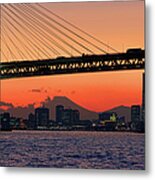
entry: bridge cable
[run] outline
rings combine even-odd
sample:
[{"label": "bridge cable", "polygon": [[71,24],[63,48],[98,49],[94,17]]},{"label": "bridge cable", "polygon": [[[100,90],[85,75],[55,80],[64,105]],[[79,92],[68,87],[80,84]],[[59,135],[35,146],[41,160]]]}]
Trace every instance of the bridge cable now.
[{"label": "bridge cable", "polygon": [[[16,57],[11,50],[7,42],[8,42],[5,37],[5,35],[3,35],[3,28],[5,27],[1,27],[1,43],[4,44],[5,44],[5,46],[8,50],[10,54],[11,58],[16,59],[15,57]],[[6,56],[4,52],[3,55],[5,55],[5,57],[8,62],[9,60],[7,56]],[[5,31],[5,34],[7,34],[7,31]]]},{"label": "bridge cable", "polygon": [[37,3],[38,6],[49,12],[53,15],[69,25],[78,30],[84,34],[88,36],[96,41],[101,44],[112,50],[117,53],[118,53],[118,51],[109,45],[108,45],[95,37],[92,35],[83,30],[67,20],[63,18],[47,8],[42,6],[40,3]]},{"label": "bridge cable", "polygon": [[[45,54],[45,53],[42,49],[40,49],[40,47],[35,44],[34,43],[33,41],[29,39],[30,42],[32,42],[30,43],[34,45],[39,49],[41,50],[39,51],[43,52],[41,53],[45,55],[45,57],[49,57],[46,55],[48,54],[49,56],[51,55],[47,52],[46,51],[47,54]],[[13,25],[8,19],[9,22],[12,26],[13,27],[17,30],[15,31],[17,31],[24,36],[24,34],[20,31],[19,30],[15,25],[14,27],[14,23]],[[12,17],[13,20],[21,27],[22,27],[22,24],[17,21],[17,20]],[[9,17],[8,13],[6,11],[7,16]],[[28,32],[31,32],[29,30],[28,28]],[[31,38],[34,39],[34,36]],[[9,13],[11,11],[10,9]],[[27,37],[28,37],[28,36],[26,33]],[[14,13],[14,15],[15,15],[15,14]],[[25,25],[25,24],[24,23],[24,25]],[[27,26],[26,27],[27,29]],[[23,32],[24,32],[24,31],[23,30]],[[35,40],[36,40],[36,39],[35,38]],[[37,52],[37,51],[36,50],[36,52]]]},{"label": "bridge cable", "polygon": [[[19,51],[23,54],[23,52],[19,50],[18,46],[17,46],[13,43],[12,38],[11,39],[8,35],[8,37],[10,40],[10,42],[11,40],[17,50],[18,51]],[[10,30],[10,34],[13,34],[14,39],[16,37],[17,37],[15,33],[12,31],[11,31],[9,27],[6,29]],[[25,55],[22,56],[22,57],[22,59],[26,59],[25,58]],[[16,29],[12,24],[12,26],[15,30],[19,30],[17,29]],[[5,20],[9,21],[6,19],[5,19]],[[10,21],[9,24],[11,24]],[[21,44],[23,45],[22,42]],[[20,41],[19,39],[18,41]],[[35,56],[36,58],[36,55]],[[24,57],[24,58],[23,58],[23,57]]]},{"label": "bridge cable", "polygon": [[[33,7],[29,4],[30,5],[25,5],[26,7],[30,9],[31,8],[34,13],[34,11],[38,12],[34,14],[36,15],[42,19],[43,21],[42,22],[47,25],[47,24],[51,27],[57,31],[61,34],[63,35],[78,45],[84,49],[91,53],[95,53],[94,52],[82,44],[71,37],[62,31],[52,24],[50,24],[52,23],[48,21],[44,18],[46,17],[41,16],[39,12]],[[67,43],[69,47],[75,50],[75,47],[70,45],[71,44]],[[81,54],[83,54],[78,50],[76,49],[77,52]],[[56,36],[58,35],[56,34],[55,34]],[[63,38],[62,40],[64,41]]]},{"label": "bridge cable", "polygon": [[[5,44],[5,46],[9,52],[9,53],[11,57],[11,59],[16,59],[16,57],[11,50],[7,42],[8,42],[8,40],[6,40],[5,35],[3,35],[3,33],[1,32],[2,34],[1,34],[1,37],[2,37],[1,42],[2,44]],[[5,57],[7,57],[6,60],[9,61],[9,58],[5,55]],[[4,27],[3,27],[4,28]],[[6,32],[5,33],[6,33]],[[5,51],[4,52],[5,52]],[[5,53],[4,53],[5,54]],[[7,53],[6,54],[7,54]]]},{"label": "bridge cable", "polygon": [[[41,40],[43,40],[40,38],[44,38],[46,41],[46,43],[43,42],[45,41],[41,41],[46,47],[50,49],[51,49],[51,50],[55,55],[59,55],[61,53],[57,51],[59,50],[57,50],[53,47],[51,47],[51,43],[49,42],[48,41],[44,36],[45,34],[45,29],[44,31],[39,28],[39,26],[38,24],[34,24],[38,26],[38,27],[34,26],[33,26],[31,22],[35,22],[34,18],[33,18],[29,15],[28,15],[27,11],[26,14],[24,10],[21,10],[21,12],[18,12],[17,10],[15,11],[21,14],[19,15],[23,14],[23,18],[21,19],[26,18],[24,20],[28,21],[26,22],[29,26],[29,27],[33,28],[33,31],[35,29],[36,30],[35,33],[39,34],[38,38]],[[55,44],[57,45],[60,50],[62,48],[58,46],[60,45],[59,44]],[[39,31],[38,33],[38,29],[39,29],[43,32],[41,32]],[[29,19],[27,19],[28,16]],[[47,46],[48,43],[49,46]],[[48,37],[50,37],[49,35]]]},{"label": "bridge cable", "polygon": [[[13,45],[17,51],[20,57],[21,56],[23,60],[23,57],[25,57],[24,53],[20,50],[16,44],[17,43],[14,43],[13,39],[9,36],[7,36],[9,40]],[[10,29],[8,28],[5,29],[3,26],[3,30],[4,28],[6,33],[6,29]],[[13,31],[10,30],[11,34]],[[12,53],[12,54],[14,53],[10,50]],[[7,20],[2,20],[5,21]],[[5,25],[6,27],[6,22]],[[15,55],[15,57],[16,57],[16,56]]]},{"label": "bridge cable", "polygon": [[[46,48],[50,49],[55,55],[61,54],[56,50],[56,49],[50,46],[47,46],[47,44],[43,41],[42,40],[40,36],[40,32],[37,31],[36,30],[34,34],[34,31],[32,36],[35,36],[40,43],[41,41],[42,45],[43,43],[45,47],[46,45]],[[33,28],[34,29],[38,29],[34,26],[32,26],[32,24],[26,19],[24,19],[24,17],[20,16],[20,19],[23,21],[26,20],[25,23],[27,23],[30,28],[31,26],[31,30]],[[37,35],[38,33],[39,35],[38,37]],[[16,12],[20,13],[17,11],[16,11]],[[17,15],[15,12],[16,16],[17,16]],[[44,36],[41,37],[44,38]],[[37,34],[35,33],[37,32]],[[22,17],[22,20],[21,18]],[[30,20],[30,17],[29,18]]]},{"label": "bridge cable", "polygon": [[[71,48],[75,50],[78,54],[82,54],[78,49],[73,46],[71,46],[68,42],[61,38],[58,34],[54,33],[55,32],[51,30],[51,25],[48,23],[43,22],[45,21],[40,15],[40,18],[38,18],[38,14],[35,13],[35,18],[36,16],[37,21],[39,21],[42,27],[45,27],[46,25],[46,30],[49,34],[53,36],[66,45]],[[28,11],[33,13],[33,19],[34,17],[34,13],[30,8],[29,10],[26,6],[27,10],[28,13]],[[43,21],[39,20],[42,19],[43,19]],[[72,55],[71,56],[73,55],[70,53],[68,53]]]},{"label": "bridge cable", "polygon": [[70,29],[66,27],[62,24],[59,22],[55,20],[50,16],[49,16],[38,9],[34,7],[33,8],[37,11],[38,11],[39,14],[41,14],[48,19],[58,25],[62,28],[66,30],[77,37],[81,39],[90,45],[94,47],[100,51],[104,53],[108,53],[106,51],[99,47],[94,44],[88,40],[78,34]]},{"label": "bridge cable", "polygon": [[[7,34],[7,30],[9,30],[11,35],[12,32],[13,35],[19,42],[20,43],[22,44],[22,47],[24,44],[25,48],[23,47],[23,48],[29,56],[33,59],[33,56],[29,53],[30,51],[34,56],[35,58],[35,53],[34,55],[33,51],[31,51],[31,49],[26,46],[25,43],[21,42],[20,41],[19,37],[15,34],[17,33],[14,33],[14,32],[9,29],[11,28],[5,28],[7,29],[4,28],[6,36],[8,37],[10,35]],[[15,30],[16,30],[16,29],[15,28]],[[24,42],[25,42],[25,41],[24,40]],[[28,48],[28,51],[27,50]]]},{"label": "bridge cable", "polygon": [[[57,47],[61,48],[61,50],[62,50],[69,55],[73,55],[72,54],[60,45],[59,46],[57,42]],[[37,19],[37,21],[40,19],[36,18],[33,16],[33,19]],[[50,35],[52,34],[50,33],[46,30]],[[20,19],[22,18],[18,16]],[[42,27],[43,26],[42,24],[41,24]],[[40,27],[42,28],[42,29],[44,28]],[[28,11],[27,10],[27,12],[28,12]],[[45,29],[44,30],[45,32]],[[55,35],[55,34],[54,33],[54,35]],[[54,39],[53,40],[54,42]],[[56,44],[56,41],[55,42]]]},{"label": "bridge cable", "polygon": [[[8,62],[8,58],[3,51],[2,49],[1,54],[1,60],[2,60],[3,55],[4,57]],[[0,60],[0,64],[1,62]]]},{"label": "bridge cable", "polygon": [[[34,44],[34,41],[31,40],[35,38],[33,36],[32,39],[31,39],[28,37],[27,33],[24,34],[27,36],[27,38],[29,38],[29,41],[40,50],[40,52],[42,52],[42,54],[44,54],[45,55],[45,57],[49,57],[47,56],[48,53],[47,52],[45,53],[38,45]],[[14,22],[16,22],[16,24],[18,24],[21,28],[23,25],[20,23],[15,18],[13,18],[13,15],[12,18],[14,20]],[[7,20],[12,25],[12,27],[14,27],[17,30],[16,26],[15,27],[13,23],[11,23],[11,21],[9,21],[8,19]],[[26,28],[25,29],[27,29],[28,32],[31,33],[31,31],[27,27],[27,26],[25,26]],[[6,14],[7,14],[8,17],[10,17],[9,14],[5,11]],[[24,31],[23,32],[21,32],[23,34]],[[13,13],[15,15],[14,12]],[[11,10],[9,12],[10,12]],[[46,53],[47,53],[47,54]]]},{"label": "bridge cable", "polygon": [[[2,35],[4,40],[6,42],[4,42],[6,46],[10,53],[10,55],[16,59],[15,57],[16,57],[12,51],[11,50],[8,44],[7,43],[5,36]],[[4,29],[6,25],[4,24],[6,23],[2,24],[1,25],[1,32],[3,35],[3,32],[2,32]],[[12,40],[9,36],[6,36],[10,39],[9,40],[13,45],[14,47],[15,45]],[[1,21],[5,19],[2,19],[3,16],[1,16]],[[6,30],[4,33],[5,34],[7,34],[8,35]],[[3,6],[1,6],[1,7],[1,12],[3,9],[2,10]],[[19,53],[19,51],[18,49],[18,53],[21,55],[20,53],[22,52]],[[16,48],[16,47],[15,46],[15,48]],[[4,52],[4,54],[5,54],[5,53]],[[5,55],[5,57],[6,57],[6,56]]]},{"label": "bridge cable", "polygon": [[[32,24],[31,23],[34,18],[33,16],[33,19],[29,17],[29,21],[31,19],[31,22],[28,22],[28,18],[26,23],[28,23],[28,26],[31,26],[33,29],[36,29],[36,27],[35,26],[32,26]],[[65,50],[63,47],[60,46],[58,43],[56,44],[58,46],[58,48],[61,48],[61,50],[63,50],[66,53],[70,55],[69,51]],[[18,16],[19,19],[21,19],[21,21],[25,21],[26,19],[24,18],[23,17],[21,18],[21,16],[20,17],[16,14],[16,16]],[[41,43],[46,44],[42,40]],[[40,32],[38,32],[39,33],[39,36],[37,38],[39,38],[40,35]],[[44,32],[41,33],[42,35]],[[34,35],[36,37],[36,34]],[[17,10],[15,12],[17,12]],[[55,40],[53,39],[53,41]],[[19,10],[18,10],[19,11]],[[22,11],[23,12],[23,11]],[[19,12],[20,13],[20,12]],[[22,13],[23,14],[23,13]],[[35,25],[36,25],[36,24]],[[45,31],[45,30],[44,30]],[[37,31],[36,31],[37,32]],[[31,32],[32,33],[32,32]],[[33,34],[34,34],[34,33]]]}]

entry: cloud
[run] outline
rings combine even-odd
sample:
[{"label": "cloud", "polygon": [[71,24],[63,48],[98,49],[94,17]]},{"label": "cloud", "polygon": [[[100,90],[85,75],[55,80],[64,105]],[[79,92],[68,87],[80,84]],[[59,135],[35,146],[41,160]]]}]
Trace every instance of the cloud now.
[{"label": "cloud", "polygon": [[41,91],[41,89],[32,89],[29,91],[36,93],[40,93]]},{"label": "cloud", "polygon": [[4,106],[9,108],[13,108],[14,107],[12,103],[8,103],[6,102],[0,101],[0,107]]},{"label": "cloud", "polygon": [[[12,115],[10,116],[13,116],[23,118],[28,118],[29,113],[34,113],[35,108],[35,104],[34,103],[32,104],[28,104],[28,105],[23,107],[21,106],[14,107],[14,106],[8,108],[7,111],[8,112]],[[6,112],[4,111],[6,110],[0,107],[0,113]]]},{"label": "cloud", "polygon": [[36,93],[47,93],[47,90],[42,88],[40,89],[33,89],[29,90],[29,92]]}]

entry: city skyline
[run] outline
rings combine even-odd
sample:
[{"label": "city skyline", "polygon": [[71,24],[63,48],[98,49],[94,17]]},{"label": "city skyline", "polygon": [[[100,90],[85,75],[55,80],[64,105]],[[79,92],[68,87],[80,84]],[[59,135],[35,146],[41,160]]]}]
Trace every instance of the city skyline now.
[{"label": "city skyline", "polygon": [[132,105],[129,111],[129,112],[131,116],[129,122],[127,119],[126,114],[125,117],[123,113],[118,113],[116,112],[120,112],[115,109],[105,112],[101,112],[96,114],[96,119],[91,118],[93,117],[88,117],[82,120],[81,117],[81,110],[77,108],[78,109],[72,108],[74,107],[65,108],[65,106],[60,103],[54,107],[55,114],[55,118],[54,119],[50,119],[51,110],[43,105],[34,109],[32,110],[34,111],[29,112],[27,118],[22,118],[17,116],[13,116],[8,112],[6,112],[0,113],[0,129],[1,131],[24,130],[54,130],[64,131],[69,130],[75,131],[73,130],[84,131],[122,131],[126,132],[127,131],[144,133],[145,131],[145,119],[143,116],[143,106],[137,105]]},{"label": "city skyline", "polygon": [[35,109],[42,107],[45,107],[49,109],[49,118],[53,120],[56,120],[56,110],[55,112],[56,107],[60,105],[64,106],[64,108],[69,109],[77,109],[80,113],[81,120],[89,119],[92,120],[97,120],[98,118],[98,114],[102,112],[117,112],[119,116],[123,116],[125,117],[127,122],[131,121],[130,111],[132,106],[135,105],[141,106],[142,109],[144,107],[140,104],[133,104],[130,106],[126,106],[122,105],[113,107],[110,109],[105,110],[97,112],[95,111],[90,111],[90,110],[86,108],[81,106],[67,97],[63,96],[56,96],[52,99],[49,97],[43,102],[39,105],[35,106],[34,104],[29,105],[26,107],[15,107],[11,104],[4,104],[3,102],[3,106],[6,105],[8,105],[9,109],[5,110],[0,109],[0,113],[10,112],[11,116],[19,117],[23,119],[27,119],[29,115],[35,111]]}]

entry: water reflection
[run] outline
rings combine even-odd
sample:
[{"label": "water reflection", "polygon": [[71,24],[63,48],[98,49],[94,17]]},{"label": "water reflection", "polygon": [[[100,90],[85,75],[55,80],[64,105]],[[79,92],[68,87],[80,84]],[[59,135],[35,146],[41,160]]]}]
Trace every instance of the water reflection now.
[{"label": "water reflection", "polygon": [[145,155],[144,148],[144,134],[133,133],[103,132],[46,132],[32,131],[26,132],[20,131],[22,132],[0,132],[0,152],[1,156],[0,161],[0,166],[33,167],[45,167],[68,168],[86,168],[109,169],[139,169],[143,170],[144,168]]}]

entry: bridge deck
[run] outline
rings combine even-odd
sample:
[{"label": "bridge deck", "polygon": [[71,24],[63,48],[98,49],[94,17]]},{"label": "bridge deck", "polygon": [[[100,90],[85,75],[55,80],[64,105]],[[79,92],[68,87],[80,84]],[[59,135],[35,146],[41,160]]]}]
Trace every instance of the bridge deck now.
[{"label": "bridge deck", "polygon": [[143,69],[144,69],[145,62],[144,58],[145,54],[144,50],[139,51],[131,52],[99,55],[84,55],[76,57],[59,57],[55,59],[44,59],[42,60],[24,61],[4,62],[0,63],[0,79],[20,78],[23,77],[39,76],[48,75],[64,74],[77,73],[91,72],[106,71],[126,70]]}]

